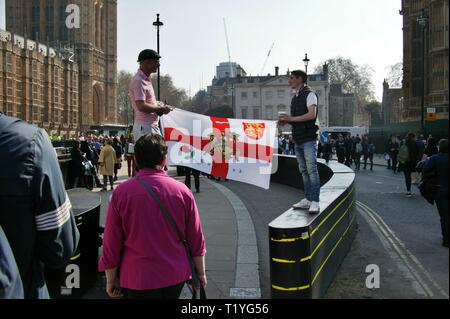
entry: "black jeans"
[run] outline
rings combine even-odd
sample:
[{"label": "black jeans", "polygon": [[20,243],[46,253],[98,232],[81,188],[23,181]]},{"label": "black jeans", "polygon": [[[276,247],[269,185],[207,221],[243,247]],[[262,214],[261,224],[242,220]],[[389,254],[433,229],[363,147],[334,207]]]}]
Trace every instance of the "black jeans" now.
[{"label": "black jeans", "polygon": [[185,172],[185,184],[190,190],[191,188],[191,173],[194,177],[195,183],[195,187],[198,192],[200,189],[200,179],[199,181],[200,172],[194,169],[188,168],[186,167],[184,168]]},{"label": "black jeans", "polygon": [[411,167],[404,166],[402,167],[403,173],[404,171],[405,180],[407,191],[407,192],[411,192],[411,186],[412,180],[411,176],[412,172],[410,168]]},{"label": "black jeans", "polygon": [[111,186],[111,190],[112,189],[114,185],[113,176],[109,176],[103,175],[103,179],[104,183],[103,184],[103,188],[106,189],[108,180],[108,178]]},{"label": "black jeans", "polygon": [[441,226],[443,238],[444,242],[448,243],[449,237],[449,201],[447,197],[447,199],[443,198],[444,199],[437,199],[436,202],[437,207],[440,217]]},{"label": "black jeans", "polygon": [[354,158],[355,166],[356,170],[360,170],[361,160],[361,153],[356,153],[355,157]]},{"label": "black jeans", "polygon": [[185,284],[184,282],[177,285],[153,290],[144,290],[140,291],[128,289],[123,289],[124,295],[126,299],[170,299],[174,300],[179,299],[180,295]]},{"label": "black jeans", "polygon": [[391,154],[390,157],[391,155],[392,166],[391,166],[394,173],[397,171],[397,163],[398,165],[397,158],[397,154]]},{"label": "black jeans", "polygon": [[370,170],[373,170],[373,154],[369,153],[370,154],[364,155],[364,169],[368,168],[367,167],[367,161],[369,158],[371,165]]}]

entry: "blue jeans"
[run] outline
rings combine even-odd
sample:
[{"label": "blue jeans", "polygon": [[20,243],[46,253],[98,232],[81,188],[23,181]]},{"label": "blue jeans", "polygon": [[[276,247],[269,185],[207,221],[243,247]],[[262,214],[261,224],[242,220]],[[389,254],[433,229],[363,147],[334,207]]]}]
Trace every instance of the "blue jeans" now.
[{"label": "blue jeans", "polygon": [[312,142],[307,142],[300,145],[295,144],[295,153],[298,161],[300,173],[302,174],[304,186],[304,190],[306,199],[310,201],[319,202],[320,194],[320,180],[317,165],[317,152],[318,146],[316,141],[310,141]]}]

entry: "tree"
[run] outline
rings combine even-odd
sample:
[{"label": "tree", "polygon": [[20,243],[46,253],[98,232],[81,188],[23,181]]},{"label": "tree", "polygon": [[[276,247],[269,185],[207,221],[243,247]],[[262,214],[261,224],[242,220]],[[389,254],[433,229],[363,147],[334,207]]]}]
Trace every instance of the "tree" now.
[{"label": "tree", "polygon": [[370,101],[365,107],[368,112],[370,112],[371,116],[371,126],[380,125],[384,124],[383,123],[383,121],[381,113],[382,106],[380,102],[376,101]]},{"label": "tree", "polygon": [[199,90],[192,99],[191,104],[191,111],[197,113],[201,114],[205,114],[210,108],[210,102],[209,97],[206,90]]},{"label": "tree", "polygon": [[212,108],[212,109],[207,111],[206,114],[206,115],[211,116],[225,118],[234,118],[233,110],[230,107],[226,106],[218,106],[220,107]]},{"label": "tree", "polygon": [[[118,122],[127,125],[132,125],[134,121],[134,111],[131,105],[131,101],[129,97],[129,88],[133,77],[133,73],[121,70],[118,75],[118,88],[117,92],[118,110]],[[161,101],[165,101],[172,106],[180,108],[186,108],[188,99],[185,89],[176,88],[174,85],[170,75],[165,75],[161,77]],[[153,77],[152,82],[156,95],[157,93],[157,82],[156,77]]]},{"label": "tree", "polygon": [[[188,97],[186,91],[183,89],[176,88],[170,75],[163,75],[160,77],[161,87],[161,95],[160,100],[172,106],[179,108],[186,109],[187,107]],[[155,75],[152,80],[153,86],[157,95],[157,78]]]},{"label": "tree", "polygon": [[387,81],[389,85],[389,87],[394,88],[401,88],[403,83],[403,62],[399,62],[395,64],[388,67],[387,66],[388,72]]},{"label": "tree", "polygon": [[315,73],[322,73],[323,69],[322,65],[326,63],[328,65],[330,84],[342,84],[343,93],[354,93],[360,105],[364,105],[370,101],[374,100],[375,95],[374,92],[374,87],[372,81],[372,75],[373,71],[371,67],[367,65],[360,66],[356,64],[350,59],[346,59],[340,56],[329,59],[315,69]]},{"label": "tree", "polygon": [[129,96],[129,87],[134,74],[123,70],[119,72],[118,77],[117,101],[118,107],[118,122],[123,124],[130,125],[134,122],[134,113],[131,106]]}]

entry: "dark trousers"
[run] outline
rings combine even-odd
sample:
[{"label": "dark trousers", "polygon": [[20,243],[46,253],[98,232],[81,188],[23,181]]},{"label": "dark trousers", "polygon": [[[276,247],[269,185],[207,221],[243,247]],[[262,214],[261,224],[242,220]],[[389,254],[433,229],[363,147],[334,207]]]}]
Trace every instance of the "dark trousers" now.
[{"label": "dark trousers", "polygon": [[351,167],[352,161],[351,153],[349,152],[347,152],[345,158],[345,164],[346,166]]},{"label": "dark trousers", "polygon": [[397,171],[397,163],[398,165],[397,159],[397,155],[395,154],[396,155],[391,155],[392,166],[391,167],[394,173]]},{"label": "dark trousers", "polygon": [[368,153],[370,154],[364,155],[364,169],[368,168],[367,167],[367,160],[369,159],[371,164],[370,169],[371,170],[373,170],[373,154],[372,154]]},{"label": "dark trousers", "polygon": [[200,179],[199,181],[200,172],[194,169],[188,168],[186,167],[184,168],[185,172],[185,184],[190,190],[191,188],[191,173],[194,177],[195,185],[196,190],[199,191],[200,189]]},{"label": "dark trousers", "polygon": [[355,164],[355,166],[356,170],[360,170],[361,160],[361,153],[356,153],[354,158]]},{"label": "dark trousers", "polygon": [[446,199],[438,199],[437,198],[436,203],[440,217],[441,226],[443,238],[444,242],[448,243],[449,237],[449,202],[448,198]]},{"label": "dark trousers", "polygon": [[135,176],[135,167],[134,156],[127,156],[127,163],[128,173],[128,177]]},{"label": "dark trousers", "polygon": [[103,175],[103,181],[104,181],[103,185],[105,186],[102,186],[106,189],[108,182],[108,178],[110,183],[111,189],[112,189],[114,185],[113,176],[107,176]]},{"label": "dark trousers", "polygon": [[411,176],[412,172],[410,168],[405,165],[402,169],[404,173],[406,186],[407,190],[407,192],[410,192],[411,190],[411,186],[412,180]]},{"label": "dark trousers", "polygon": [[173,286],[154,290],[145,290],[139,291],[127,289],[123,289],[125,298],[130,299],[170,299],[174,300],[175,299],[179,299],[181,293],[185,283],[183,283]]}]

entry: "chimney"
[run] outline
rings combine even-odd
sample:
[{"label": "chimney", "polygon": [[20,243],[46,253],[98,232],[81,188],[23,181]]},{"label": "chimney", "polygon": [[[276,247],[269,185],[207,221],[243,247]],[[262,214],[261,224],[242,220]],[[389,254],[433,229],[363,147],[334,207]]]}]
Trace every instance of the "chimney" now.
[{"label": "chimney", "polygon": [[279,76],[279,67],[275,67],[275,76]]}]

